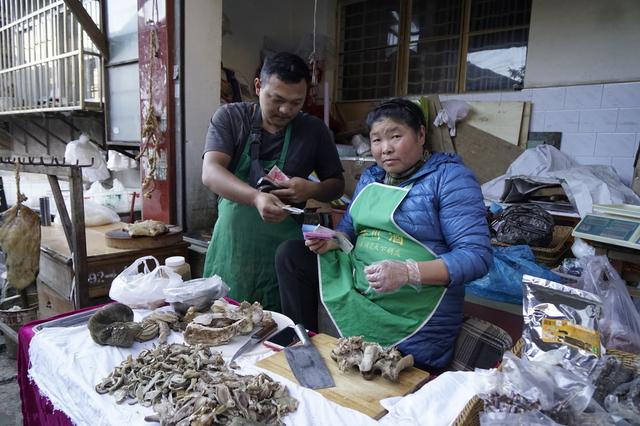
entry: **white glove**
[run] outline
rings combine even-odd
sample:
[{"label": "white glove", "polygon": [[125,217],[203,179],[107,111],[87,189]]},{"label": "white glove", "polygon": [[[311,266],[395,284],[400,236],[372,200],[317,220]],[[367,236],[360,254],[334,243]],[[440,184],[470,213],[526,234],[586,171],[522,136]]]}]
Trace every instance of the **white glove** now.
[{"label": "white glove", "polygon": [[364,268],[365,277],[367,278],[370,288],[378,292],[390,292],[396,290],[405,285],[408,284],[419,292],[422,286],[420,277],[420,273],[417,262],[409,259],[405,261],[387,260],[376,262]]}]

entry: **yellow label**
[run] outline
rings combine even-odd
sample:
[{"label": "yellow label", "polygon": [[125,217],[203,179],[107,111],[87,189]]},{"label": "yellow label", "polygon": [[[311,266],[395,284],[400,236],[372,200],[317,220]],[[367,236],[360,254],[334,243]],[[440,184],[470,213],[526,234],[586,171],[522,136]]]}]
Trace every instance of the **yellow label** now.
[{"label": "yellow label", "polygon": [[542,319],[542,341],[548,343],[559,343],[585,350],[600,356],[601,347],[599,334],[594,330],[572,323],[568,320],[560,320],[548,318]]}]

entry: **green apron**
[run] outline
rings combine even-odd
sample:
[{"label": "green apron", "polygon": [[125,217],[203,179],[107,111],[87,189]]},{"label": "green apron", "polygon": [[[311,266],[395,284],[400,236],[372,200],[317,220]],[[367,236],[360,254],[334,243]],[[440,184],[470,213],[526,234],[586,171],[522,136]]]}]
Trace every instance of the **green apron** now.
[{"label": "green apron", "polygon": [[[239,301],[260,302],[265,309],[280,311],[280,300],[274,261],[276,249],[281,242],[292,239],[302,239],[301,227],[290,217],[279,223],[268,223],[263,220],[255,207],[238,203],[219,196],[218,203],[218,217],[205,261],[204,276],[209,277],[217,273],[230,288],[229,297]],[[250,169],[249,142],[247,140],[234,174],[240,179],[247,183]],[[291,124],[286,129],[283,146],[278,160],[261,161],[264,168],[269,170],[274,164],[283,170],[291,136]]]},{"label": "green apron", "polygon": [[397,345],[418,331],[430,318],[446,292],[445,286],[424,285],[419,292],[407,284],[394,292],[378,293],[373,290],[367,291],[369,285],[364,273],[365,267],[379,260],[405,260],[409,258],[419,262],[432,260],[437,257],[428,249],[396,225],[393,219],[394,213],[411,188],[372,183],[366,186],[352,203],[350,210],[357,239],[354,249],[348,254],[337,249],[318,256],[321,300],[342,336],[363,336],[365,340],[376,342],[384,346]]}]

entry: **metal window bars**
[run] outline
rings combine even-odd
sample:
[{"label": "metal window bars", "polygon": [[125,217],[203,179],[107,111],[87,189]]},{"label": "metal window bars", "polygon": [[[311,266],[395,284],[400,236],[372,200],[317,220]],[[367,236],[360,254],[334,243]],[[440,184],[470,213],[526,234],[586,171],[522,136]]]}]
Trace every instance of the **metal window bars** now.
[{"label": "metal window bars", "polygon": [[[0,0],[0,115],[53,111],[90,110],[103,110],[102,57],[94,44],[83,30],[80,24],[62,0]],[[101,28],[101,9],[99,0],[82,0],[82,4],[97,26]]]}]

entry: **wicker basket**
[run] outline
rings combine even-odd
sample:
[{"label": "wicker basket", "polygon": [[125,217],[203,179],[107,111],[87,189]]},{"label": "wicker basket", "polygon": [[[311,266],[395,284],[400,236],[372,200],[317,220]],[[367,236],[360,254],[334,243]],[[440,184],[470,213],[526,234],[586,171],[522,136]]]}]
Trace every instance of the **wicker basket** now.
[{"label": "wicker basket", "polygon": [[[452,426],[480,426],[480,414],[484,409],[484,401],[477,396],[474,396],[465,406],[452,424]],[[607,350],[607,355],[612,355],[619,359],[626,367],[634,369],[640,372],[640,355],[625,352],[616,350]],[[524,348],[524,339],[519,339],[511,350],[516,356],[520,357]]]},{"label": "wicker basket", "polygon": [[[535,256],[536,262],[551,266],[556,266],[562,257],[570,247],[571,241],[571,234],[573,227],[569,226],[555,225],[554,228],[552,240],[548,247],[541,247],[531,246],[531,249]],[[492,241],[492,244],[498,246],[511,246],[512,244],[505,243],[497,241]]]}]

